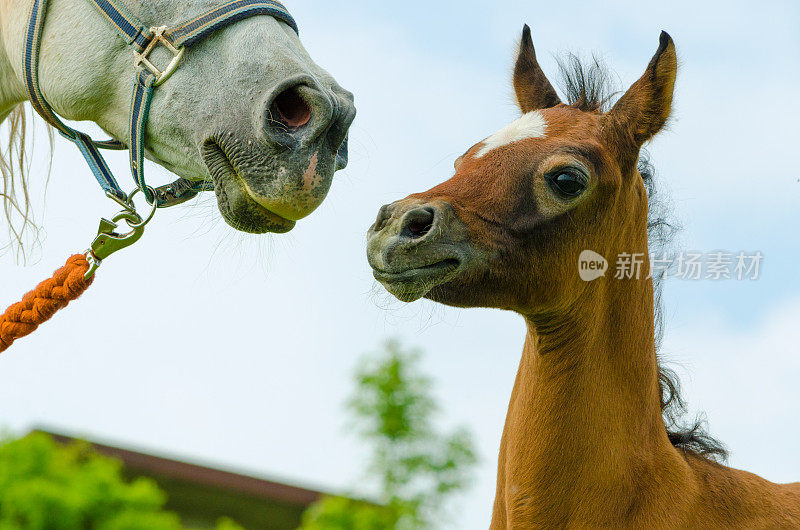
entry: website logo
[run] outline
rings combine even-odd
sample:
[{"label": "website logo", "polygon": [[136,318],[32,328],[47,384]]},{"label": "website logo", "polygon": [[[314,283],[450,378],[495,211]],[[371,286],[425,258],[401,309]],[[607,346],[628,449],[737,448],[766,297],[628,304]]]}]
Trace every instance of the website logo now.
[{"label": "website logo", "polygon": [[585,250],[580,254],[578,267],[580,276],[583,281],[590,282],[604,276],[608,270],[609,266],[608,261],[601,255],[591,250]]}]

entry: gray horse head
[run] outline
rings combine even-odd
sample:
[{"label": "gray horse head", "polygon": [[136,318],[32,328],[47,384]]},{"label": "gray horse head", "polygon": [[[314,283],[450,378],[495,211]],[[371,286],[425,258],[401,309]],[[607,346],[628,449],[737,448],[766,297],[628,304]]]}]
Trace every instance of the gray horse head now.
[{"label": "gray horse head", "polygon": [[[228,26],[188,50],[173,76],[155,91],[145,137],[146,157],[185,179],[213,179],[220,211],[229,224],[239,230],[256,233],[290,231],[298,220],[312,213],[326,197],[335,171],[347,165],[347,132],[355,116],[352,94],[340,87],[328,73],[313,62],[290,26],[268,16],[256,16]],[[51,0],[41,47],[40,84],[46,98],[56,111],[67,118],[94,121],[115,138],[127,141],[133,72],[131,51],[104,17],[85,0]],[[27,97],[21,88],[23,31],[32,0],[20,0],[0,5],[0,25],[5,49],[0,51],[0,119],[16,104]],[[129,0],[125,6],[147,26],[175,25],[220,4],[219,0]],[[164,66],[172,59],[166,50],[158,47],[150,57],[155,64]],[[4,64],[9,64],[13,75],[7,75]]]}]

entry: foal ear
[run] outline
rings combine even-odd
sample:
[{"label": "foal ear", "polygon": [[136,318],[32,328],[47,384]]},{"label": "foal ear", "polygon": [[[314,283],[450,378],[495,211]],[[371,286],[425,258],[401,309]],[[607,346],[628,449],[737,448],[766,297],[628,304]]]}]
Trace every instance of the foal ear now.
[{"label": "foal ear", "polygon": [[615,105],[609,114],[615,121],[623,135],[632,142],[637,150],[663,128],[670,114],[677,69],[677,60],[674,43],[668,34],[662,30],[660,37],[660,43],[643,76],[633,84]]},{"label": "foal ear", "polygon": [[555,106],[561,102],[556,92],[546,77],[537,60],[532,40],[530,27],[526,24],[523,29],[522,39],[518,56],[515,67],[513,81],[515,91],[519,106],[523,113]]}]

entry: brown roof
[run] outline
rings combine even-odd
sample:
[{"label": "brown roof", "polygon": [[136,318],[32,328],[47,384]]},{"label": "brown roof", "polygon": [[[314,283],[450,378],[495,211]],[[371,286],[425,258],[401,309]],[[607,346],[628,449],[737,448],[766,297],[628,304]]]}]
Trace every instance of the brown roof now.
[{"label": "brown roof", "polygon": [[[308,489],[256,478],[248,476],[137,452],[121,448],[88,441],[95,450],[101,454],[121,460],[128,469],[132,471],[158,475],[208,486],[223,488],[230,491],[279,502],[307,506],[318,500],[324,493]],[[37,431],[51,435],[59,443],[69,443],[79,439],[45,430],[37,429]]]}]

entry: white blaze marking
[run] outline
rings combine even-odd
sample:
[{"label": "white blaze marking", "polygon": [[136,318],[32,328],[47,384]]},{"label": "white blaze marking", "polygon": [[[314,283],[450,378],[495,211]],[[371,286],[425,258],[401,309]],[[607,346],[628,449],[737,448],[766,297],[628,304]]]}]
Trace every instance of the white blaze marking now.
[{"label": "white blaze marking", "polygon": [[474,158],[479,158],[496,149],[519,141],[531,138],[540,138],[546,135],[547,127],[547,123],[543,115],[538,111],[532,111],[522,116],[485,140],[482,146],[476,154]]}]

